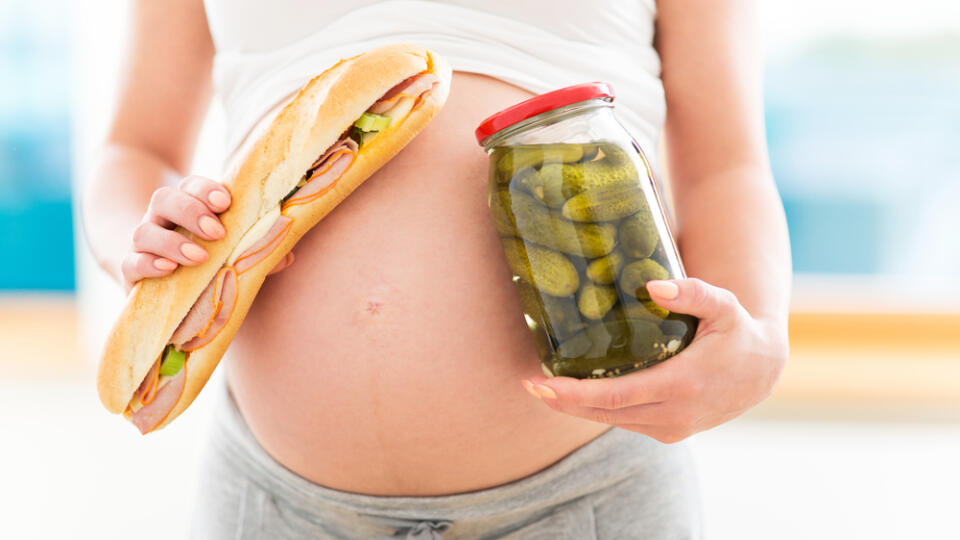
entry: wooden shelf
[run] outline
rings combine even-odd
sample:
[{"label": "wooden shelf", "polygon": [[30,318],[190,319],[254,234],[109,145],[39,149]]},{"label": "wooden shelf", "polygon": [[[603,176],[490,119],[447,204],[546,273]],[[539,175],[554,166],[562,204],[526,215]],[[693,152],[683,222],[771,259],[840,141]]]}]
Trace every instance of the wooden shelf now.
[{"label": "wooden shelf", "polygon": [[790,328],[791,355],[780,382],[770,401],[782,407],[791,407],[799,403],[821,402],[837,405],[850,404],[931,408],[941,411],[945,408],[960,408],[960,314],[942,313],[910,313],[796,312],[791,314]]},{"label": "wooden shelf", "polygon": [[5,354],[0,356],[0,371],[6,376],[47,376],[76,375],[88,371],[88,366],[78,352],[78,324],[74,297],[70,295],[0,295],[0,340],[3,344]]}]

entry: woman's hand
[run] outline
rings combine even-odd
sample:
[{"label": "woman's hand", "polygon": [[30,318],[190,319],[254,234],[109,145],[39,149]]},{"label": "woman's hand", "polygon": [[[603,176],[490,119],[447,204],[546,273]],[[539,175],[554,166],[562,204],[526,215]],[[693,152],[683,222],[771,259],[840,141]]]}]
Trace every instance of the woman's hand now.
[{"label": "woman's hand", "polygon": [[208,241],[220,239],[225,235],[225,230],[216,214],[224,211],[232,204],[229,190],[213,180],[196,176],[188,176],[179,182],[177,188],[163,187],[153,193],[147,211],[139,225],[133,230],[132,249],[122,260],[121,269],[125,288],[128,292],[138,280],[147,277],[157,277],[171,274],[180,264],[191,266],[204,262],[208,256],[206,250],[173,229],[181,227]]},{"label": "woman's hand", "polygon": [[[231,204],[230,192],[223,186],[212,180],[197,176],[189,176],[181,180],[177,188],[165,187],[156,190],[152,195],[148,209],[141,222],[133,232],[132,250],[124,257],[121,266],[125,290],[129,291],[138,280],[147,277],[158,277],[170,274],[180,265],[192,266],[204,262],[208,256],[206,250],[173,229],[181,227],[208,241],[218,240],[225,235],[225,229],[216,214],[225,211]],[[290,251],[268,274],[273,274],[291,265],[295,255]]]},{"label": "woman's hand", "polygon": [[521,382],[529,392],[557,411],[648,435],[665,443],[672,443],[735,418],[768,397],[777,381],[788,354],[788,346],[784,329],[779,325],[754,319],[740,304],[733,293],[696,279],[684,279],[672,281],[650,281],[647,286],[653,300],[666,309],[699,317],[700,321],[695,338],[687,348],[675,356],[652,367],[615,378],[582,380],[566,377],[536,377]]}]

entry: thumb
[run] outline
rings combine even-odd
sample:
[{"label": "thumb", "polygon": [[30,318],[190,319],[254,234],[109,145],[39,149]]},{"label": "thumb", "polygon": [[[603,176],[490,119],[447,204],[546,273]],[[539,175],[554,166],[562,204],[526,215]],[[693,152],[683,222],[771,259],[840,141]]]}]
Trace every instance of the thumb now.
[{"label": "thumb", "polygon": [[277,264],[267,275],[271,275],[279,272],[283,270],[293,264],[294,260],[294,254],[291,250],[284,258],[280,260]]},{"label": "thumb", "polygon": [[647,289],[655,303],[670,311],[692,315],[721,327],[734,320],[739,314],[741,307],[735,295],[728,290],[711,285],[699,279],[692,278],[675,280],[654,280],[647,283]]}]

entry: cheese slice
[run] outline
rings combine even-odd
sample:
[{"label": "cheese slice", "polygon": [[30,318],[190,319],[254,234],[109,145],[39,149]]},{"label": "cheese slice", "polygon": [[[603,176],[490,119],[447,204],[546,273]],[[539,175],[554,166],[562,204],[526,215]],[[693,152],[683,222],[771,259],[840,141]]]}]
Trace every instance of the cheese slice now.
[{"label": "cheese slice", "polygon": [[281,215],[281,207],[278,205],[263,216],[253,225],[241,239],[237,246],[228,259],[226,265],[229,266],[233,265],[239,257],[265,235],[266,235],[272,226]]},{"label": "cheese slice", "polygon": [[399,122],[403,120],[412,109],[416,100],[414,97],[403,97],[394,105],[388,110],[382,113],[382,115],[387,116],[391,118],[391,126],[395,125]]},{"label": "cheese slice", "polygon": [[[136,412],[144,406],[140,404],[139,396],[135,393],[128,405],[131,412]],[[156,393],[158,393],[174,376],[165,376],[161,375],[158,380]]]}]

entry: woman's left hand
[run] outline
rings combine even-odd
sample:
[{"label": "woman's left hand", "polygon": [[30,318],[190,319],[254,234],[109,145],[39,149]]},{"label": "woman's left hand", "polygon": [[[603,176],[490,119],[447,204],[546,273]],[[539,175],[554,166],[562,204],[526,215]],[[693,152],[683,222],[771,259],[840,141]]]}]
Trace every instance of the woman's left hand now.
[{"label": "woman's left hand", "polygon": [[293,264],[295,257],[293,251],[289,251],[283,259],[281,259],[267,275],[271,275],[280,272],[288,267]]},{"label": "woman's left hand", "polygon": [[769,396],[778,379],[788,354],[786,334],[783,324],[754,319],[730,291],[691,278],[678,280],[648,282],[648,290],[657,304],[671,311],[698,316],[700,320],[696,336],[689,346],[677,355],[652,367],[614,378],[581,380],[568,377],[535,377],[521,382],[529,392],[557,411],[648,435],[664,443],[673,443],[733,419]]}]

